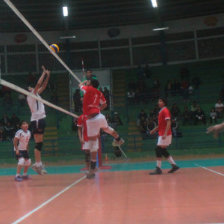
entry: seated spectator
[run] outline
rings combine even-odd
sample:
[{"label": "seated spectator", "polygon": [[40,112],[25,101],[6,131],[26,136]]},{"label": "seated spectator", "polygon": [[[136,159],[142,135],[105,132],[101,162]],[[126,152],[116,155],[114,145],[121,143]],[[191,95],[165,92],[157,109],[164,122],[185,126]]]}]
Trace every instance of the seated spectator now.
[{"label": "seated spectator", "polygon": [[149,79],[151,78],[152,73],[148,64],[146,64],[144,69],[144,73],[146,78]]},{"label": "seated spectator", "polygon": [[200,86],[201,82],[200,78],[196,76],[192,78],[192,84],[194,89],[198,90]]},{"label": "seated spectator", "polygon": [[2,122],[0,122],[0,141],[1,143],[4,139],[4,126]]},{"label": "seated spectator", "polygon": [[171,80],[168,80],[165,86],[165,94],[166,98],[171,94],[172,94],[173,89],[173,85]]},{"label": "seated spectator", "polygon": [[26,99],[25,95],[20,93],[18,96],[18,100],[20,104],[20,106],[24,106],[26,103]]},{"label": "seated spectator", "polygon": [[6,105],[7,106],[11,106],[12,105],[12,101],[11,94],[8,93],[4,95],[4,102]]},{"label": "seated spectator", "polygon": [[140,126],[140,131],[142,135],[143,133],[143,136],[146,136],[147,130],[147,121],[143,121],[145,122],[142,122]]},{"label": "seated spectator", "polygon": [[171,108],[171,114],[173,118],[177,119],[179,117],[180,113],[181,113],[179,108],[176,103],[174,103]]},{"label": "seated spectator", "polygon": [[188,94],[189,96],[193,95],[194,91],[193,85],[190,84],[188,88]]},{"label": "seated spectator", "polygon": [[103,93],[106,100],[107,106],[106,110],[107,109],[111,108],[110,107],[110,93],[108,89],[106,88],[108,87],[105,87]]},{"label": "seated spectator", "polygon": [[144,71],[144,70],[141,66],[140,64],[137,69],[137,75],[138,79],[142,79],[140,80],[144,79],[145,74]]},{"label": "seated spectator", "polygon": [[191,112],[191,116],[192,120],[194,120],[196,111],[198,107],[198,105],[196,101],[193,101],[190,108]]},{"label": "seated spectator", "polygon": [[123,125],[123,122],[122,122],[120,117],[117,112],[114,112],[114,115],[112,121],[112,123],[116,129],[117,126]]},{"label": "seated spectator", "polygon": [[182,137],[182,133],[179,131],[179,127],[178,123],[176,119],[172,119],[171,128],[173,136],[174,137]]},{"label": "seated spectator", "polygon": [[216,123],[217,123],[217,114],[215,110],[215,108],[212,108],[210,112],[210,121],[211,125],[213,122]]},{"label": "seated spectator", "polygon": [[191,124],[191,114],[187,106],[186,108],[185,106],[184,111],[182,115],[183,119],[183,125],[189,124],[187,125]]},{"label": "seated spectator", "polygon": [[195,124],[196,126],[199,122],[203,122],[201,123],[206,124],[206,119],[204,111],[199,107],[198,108],[195,113],[194,125]]},{"label": "seated spectator", "polygon": [[181,94],[180,93],[181,89],[181,85],[179,81],[177,80],[175,80],[172,86],[172,94],[173,96]]},{"label": "seated spectator", "polygon": [[6,122],[8,123],[4,126],[4,131],[6,140],[12,141],[10,140],[12,140],[14,136],[14,132],[15,130],[13,126],[12,126],[10,122]]},{"label": "seated spectator", "polygon": [[112,121],[111,117],[109,113],[107,113],[105,117],[106,117],[107,123],[108,121],[109,126],[111,126],[112,122]]},{"label": "seated spectator", "polygon": [[157,124],[152,116],[151,118],[149,118],[147,125],[147,134],[149,137],[150,138],[156,138],[157,137],[157,133],[156,133],[152,135],[150,135],[150,131],[152,131],[157,125]]},{"label": "seated spectator", "polygon": [[220,118],[223,116],[224,105],[220,99],[219,99],[215,105],[215,110],[217,113],[217,117]]},{"label": "seated spectator", "polygon": [[10,122],[10,120],[8,116],[6,115],[8,114],[4,114],[2,120],[1,118],[1,122],[4,126],[5,125],[9,122]]},{"label": "seated spectator", "polygon": [[77,89],[74,94],[73,96],[73,100],[75,108],[75,112],[81,112],[82,108],[82,104],[81,99],[80,91],[81,90]]},{"label": "seated spectator", "polygon": [[131,91],[128,91],[127,96],[129,105],[130,104],[136,103],[135,102],[135,92],[133,90],[129,90]]},{"label": "seated spectator", "polygon": [[20,120],[14,113],[11,118],[11,123],[14,128],[16,128],[19,123],[20,123]]}]

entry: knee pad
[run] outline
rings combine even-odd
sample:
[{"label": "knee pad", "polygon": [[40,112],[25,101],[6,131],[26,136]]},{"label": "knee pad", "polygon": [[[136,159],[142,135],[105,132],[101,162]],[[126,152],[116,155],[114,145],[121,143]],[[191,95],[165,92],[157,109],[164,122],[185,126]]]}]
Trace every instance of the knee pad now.
[{"label": "knee pad", "polygon": [[168,149],[162,149],[162,155],[166,158],[168,158],[170,155],[168,151],[166,150]]},{"label": "knee pad", "polygon": [[87,151],[85,153],[85,162],[89,163],[90,161],[90,153],[91,152]]},{"label": "knee pad", "polygon": [[114,129],[109,126],[108,128],[104,129],[103,128],[104,132],[105,132],[111,135],[112,134],[114,133]]},{"label": "knee pad", "polygon": [[26,166],[30,166],[31,164],[31,159],[27,159],[29,160],[25,160],[24,165]]},{"label": "knee pad", "polygon": [[158,145],[155,149],[156,155],[157,158],[161,158],[163,154],[162,155],[162,150],[164,150],[160,147]]},{"label": "knee pad", "polygon": [[25,165],[25,159],[22,157],[18,159],[18,165],[23,166]]},{"label": "knee pad", "polygon": [[35,148],[36,149],[39,151],[42,151],[43,143],[44,142],[38,142],[40,143],[36,143]]}]

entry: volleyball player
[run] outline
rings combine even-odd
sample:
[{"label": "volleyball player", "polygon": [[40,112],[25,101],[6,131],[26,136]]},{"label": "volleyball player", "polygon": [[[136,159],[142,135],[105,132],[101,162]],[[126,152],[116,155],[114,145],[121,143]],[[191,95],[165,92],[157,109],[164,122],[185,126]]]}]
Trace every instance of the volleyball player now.
[{"label": "volleyball player", "polygon": [[153,129],[150,133],[151,135],[158,131],[158,141],[157,146],[155,149],[157,160],[157,165],[155,171],[150,173],[150,175],[155,175],[162,174],[161,166],[162,162],[162,156],[163,156],[168,160],[172,167],[168,172],[168,173],[172,173],[178,170],[179,168],[176,164],[173,158],[169,153],[166,148],[171,144],[172,140],[171,123],[171,116],[170,112],[166,106],[167,102],[164,98],[159,98],[158,103],[158,105],[160,109],[158,117],[158,126]]},{"label": "volleyball player", "polygon": [[[14,152],[15,150],[17,161],[18,159],[17,172],[15,177],[15,181],[22,181],[23,179],[27,179],[29,178],[27,174],[28,169],[31,164],[31,159],[29,158],[28,149],[29,142],[31,135],[30,131],[28,129],[28,123],[24,121],[21,124],[21,129],[19,129],[16,133],[13,141],[14,147]],[[24,172],[22,177],[21,175],[21,170],[24,166]]]},{"label": "volleyball player", "polygon": [[[32,167],[34,171],[41,175],[47,173],[42,163],[41,158],[41,153],[43,145],[43,140],[46,123],[45,119],[46,119],[45,107],[43,103],[39,101],[38,101],[31,96],[27,96],[27,100],[31,113],[31,127],[34,138],[35,144],[34,154],[35,156],[35,162]],[[30,87],[28,88],[30,92],[37,96],[41,98],[40,96],[46,88],[50,77],[50,71],[46,70],[44,66],[42,66],[43,72],[36,85],[34,88]]]},{"label": "volleyball player", "polygon": [[101,115],[101,110],[105,109],[107,106],[106,101],[102,93],[98,90],[99,84],[98,80],[94,79],[90,79],[92,80],[87,80],[81,83],[79,86],[81,90],[84,94],[83,103],[83,114],[87,116],[86,123],[86,133],[89,141],[91,141],[91,145],[90,147],[94,148],[94,152],[91,153],[90,171],[88,175],[87,173],[87,178],[93,178],[95,175],[96,162],[97,150],[95,150],[95,146],[97,143],[98,139],[100,135],[100,131],[101,129],[105,132],[109,134],[114,137],[114,145],[119,146],[121,146],[124,142],[124,141],[114,129],[110,127],[109,126],[104,115],[102,113]]}]

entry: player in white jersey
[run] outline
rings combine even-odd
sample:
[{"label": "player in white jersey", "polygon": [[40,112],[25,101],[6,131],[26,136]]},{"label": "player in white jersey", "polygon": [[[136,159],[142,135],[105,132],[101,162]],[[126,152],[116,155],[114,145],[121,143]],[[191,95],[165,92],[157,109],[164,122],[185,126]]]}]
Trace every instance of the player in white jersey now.
[{"label": "player in white jersey", "polygon": [[[45,107],[43,103],[39,101],[38,101],[31,96],[27,96],[27,100],[31,113],[31,127],[34,138],[36,144],[35,145],[34,153],[35,157],[35,162],[32,167],[37,173],[41,175],[47,173],[42,163],[41,158],[41,152],[43,145],[43,140],[46,123],[45,118],[46,118]],[[36,85],[35,88],[30,87],[28,88],[30,92],[39,97],[42,92],[46,89],[50,76],[50,71],[46,70],[44,66],[42,66],[43,72]]]},{"label": "player in white jersey", "polygon": [[[15,177],[15,181],[21,181],[24,179],[28,179],[28,177],[27,173],[28,169],[31,164],[31,159],[29,158],[28,149],[29,141],[31,136],[31,132],[28,130],[28,126],[29,126],[27,122],[23,121],[21,124],[21,129],[16,132],[13,143],[14,145],[14,150],[16,154],[16,157],[18,161],[17,169],[17,173]],[[21,175],[21,170],[24,166],[24,172],[22,177]]]}]

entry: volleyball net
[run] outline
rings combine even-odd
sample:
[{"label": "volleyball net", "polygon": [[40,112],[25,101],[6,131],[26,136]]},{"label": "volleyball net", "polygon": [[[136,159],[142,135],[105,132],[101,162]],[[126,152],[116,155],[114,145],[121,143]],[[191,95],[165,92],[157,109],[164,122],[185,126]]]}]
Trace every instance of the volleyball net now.
[{"label": "volleyball net", "polygon": [[[29,16],[22,10],[20,10],[20,4],[14,4],[9,0],[4,0],[6,12],[9,18],[11,18],[12,24],[7,24],[14,26],[13,21],[17,23],[15,30],[20,33],[7,33],[3,34],[3,40],[0,46],[1,77],[0,82],[1,86],[0,97],[0,105],[1,103],[0,115],[3,119],[4,123],[0,122],[0,126],[9,126],[10,131],[0,133],[1,149],[4,155],[2,159],[6,159],[13,158],[13,147],[11,141],[18,126],[10,123],[11,118],[15,115],[20,121],[25,120],[29,122],[31,114],[25,98],[30,96],[45,104],[47,119],[47,125],[44,143],[43,160],[56,161],[66,161],[74,160],[83,162],[83,155],[77,135],[77,118],[82,112],[82,102],[77,103],[76,99],[78,90],[78,85],[85,77],[86,71],[89,66],[85,59],[83,51],[70,51],[75,48],[75,40],[61,40],[59,34],[51,35],[51,34],[35,27],[35,23],[29,22]],[[42,66],[45,66],[50,72],[50,79],[45,91],[41,94],[41,98],[28,91],[28,87],[35,87],[36,84],[42,73]],[[103,77],[101,84],[102,88],[110,88],[110,70],[90,71],[99,74]],[[112,149],[111,138],[107,138],[104,142],[104,150],[108,148],[108,153]],[[50,49],[51,44],[57,44],[61,50],[57,54]],[[31,142],[31,148],[30,152],[32,156],[34,143],[35,142]],[[102,161],[102,153],[99,156],[99,162]],[[9,119],[9,124],[5,123],[4,119]]]}]

